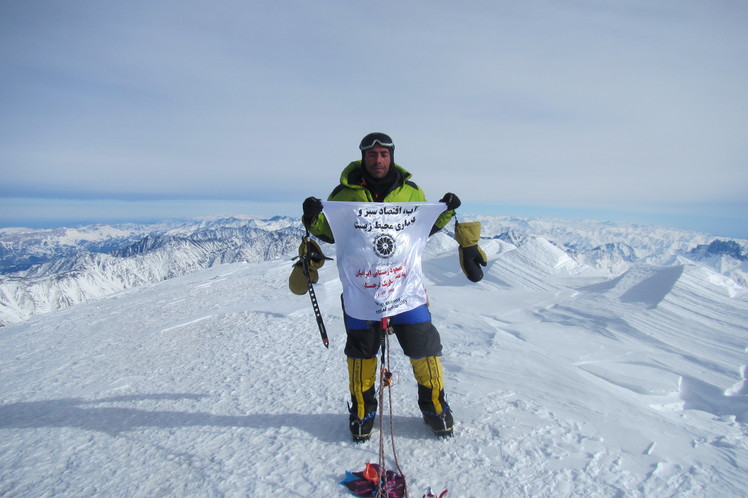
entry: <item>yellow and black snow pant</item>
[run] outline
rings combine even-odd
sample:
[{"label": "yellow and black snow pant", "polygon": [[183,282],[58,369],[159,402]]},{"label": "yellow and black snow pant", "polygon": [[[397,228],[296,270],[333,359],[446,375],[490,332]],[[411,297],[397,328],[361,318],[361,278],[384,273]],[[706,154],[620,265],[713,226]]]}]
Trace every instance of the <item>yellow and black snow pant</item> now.
[{"label": "yellow and black snow pant", "polygon": [[375,392],[375,386],[377,370],[377,359],[376,357],[363,359],[348,358],[349,386],[352,402],[351,415],[355,415],[358,420],[363,420],[368,416],[376,412],[377,406],[377,402]]},{"label": "yellow and black snow pant", "polygon": [[420,358],[410,359],[413,369],[414,375],[418,385],[418,401],[419,407],[423,413],[441,415],[445,408],[443,372],[439,356],[429,356]]},{"label": "yellow and black snow pant", "polygon": [[[424,305],[423,309],[417,309],[409,315],[427,318],[429,320],[410,324],[411,320],[398,320],[397,316],[390,321],[403,351],[410,359],[418,386],[418,403],[422,412],[430,414],[441,415],[444,410],[448,408],[444,399],[444,386],[443,373],[440,358],[442,348],[438,331],[430,321],[430,315]],[[362,420],[377,410],[375,388],[377,369],[377,355],[381,346],[381,329],[378,323],[359,320],[345,314],[345,322],[347,337],[345,353],[348,358],[349,382],[352,403],[351,414]]]},{"label": "yellow and black snow pant", "polygon": [[[351,414],[362,420],[376,411],[377,405],[375,385],[377,372],[377,357],[365,359],[348,358],[349,386],[352,404]],[[431,414],[440,415],[446,406],[444,399],[444,385],[442,368],[439,356],[429,356],[410,360],[418,387],[418,404],[422,412]]]}]

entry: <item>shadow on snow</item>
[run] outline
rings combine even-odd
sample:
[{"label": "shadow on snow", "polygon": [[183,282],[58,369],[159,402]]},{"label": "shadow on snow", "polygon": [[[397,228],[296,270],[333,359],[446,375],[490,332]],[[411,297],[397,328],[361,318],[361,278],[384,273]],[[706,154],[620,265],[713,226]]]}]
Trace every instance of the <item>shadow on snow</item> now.
[{"label": "shadow on snow", "polygon": [[[151,428],[226,427],[258,429],[268,429],[286,427],[297,428],[323,441],[338,442],[347,438],[347,412],[321,414],[305,413],[229,415],[171,410],[150,410],[138,408],[117,406],[99,406],[108,403],[131,403],[140,401],[183,400],[199,400],[210,395],[184,393],[180,394],[155,394],[120,396],[91,400],[75,398],[21,402],[0,405],[0,429],[71,428],[102,432],[114,436],[125,432]],[[420,417],[404,416],[395,416],[393,420],[396,436],[412,439],[429,438],[430,433]],[[389,432],[389,420],[385,418],[385,432]]]}]

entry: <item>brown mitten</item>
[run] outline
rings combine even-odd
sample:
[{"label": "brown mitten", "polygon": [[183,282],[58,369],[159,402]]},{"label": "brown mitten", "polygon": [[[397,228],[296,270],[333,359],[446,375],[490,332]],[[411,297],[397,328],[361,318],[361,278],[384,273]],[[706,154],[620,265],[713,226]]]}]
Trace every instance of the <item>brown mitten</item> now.
[{"label": "brown mitten", "polygon": [[289,280],[289,288],[294,294],[301,295],[305,294],[308,289],[308,285],[306,277],[303,270],[303,262],[306,257],[308,262],[309,272],[309,276],[312,283],[317,283],[319,279],[318,269],[322,267],[326,260],[331,258],[325,257],[319,245],[313,239],[305,238],[301,243],[299,247],[299,261],[294,264]]}]

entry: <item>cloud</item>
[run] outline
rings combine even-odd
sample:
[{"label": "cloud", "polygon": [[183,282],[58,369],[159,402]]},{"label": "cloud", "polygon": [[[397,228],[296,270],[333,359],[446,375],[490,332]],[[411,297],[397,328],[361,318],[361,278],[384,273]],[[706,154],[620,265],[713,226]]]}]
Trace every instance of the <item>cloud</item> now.
[{"label": "cloud", "polygon": [[341,168],[358,157],[357,142],[373,129],[390,133],[397,143],[396,157],[433,199],[450,189],[473,201],[580,205],[741,201],[748,189],[746,130],[748,126],[747,9],[741,2],[712,2],[530,2],[471,2],[470,6],[451,2],[362,4],[342,1],[298,2],[226,2],[210,6],[201,2],[5,2],[0,8],[0,58],[6,73],[0,87],[0,140],[1,196],[58,197],[272,199],[292,201],[312,194],[323,196],[335,186]]}]

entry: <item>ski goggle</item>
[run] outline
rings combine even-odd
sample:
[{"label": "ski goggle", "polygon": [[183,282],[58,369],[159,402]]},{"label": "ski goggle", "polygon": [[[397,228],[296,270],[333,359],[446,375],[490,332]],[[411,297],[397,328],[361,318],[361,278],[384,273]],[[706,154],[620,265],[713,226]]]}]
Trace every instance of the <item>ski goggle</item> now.
[{"label": "ski goggle", "polygon": [[389,136],[382,133],[373,133],[366,136],[361,142],[359,147],[361,151],[365,151],[372,148],[378,144],[383,147],[394,149],[394,144]]}]

